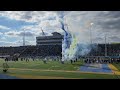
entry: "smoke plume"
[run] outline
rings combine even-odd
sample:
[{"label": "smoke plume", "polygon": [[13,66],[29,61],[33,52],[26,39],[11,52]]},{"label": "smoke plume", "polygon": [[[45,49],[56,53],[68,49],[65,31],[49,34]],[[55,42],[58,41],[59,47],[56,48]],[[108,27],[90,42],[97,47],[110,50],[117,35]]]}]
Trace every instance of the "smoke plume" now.
[{"label": "smoke plume", "polygon": [[61,27],[64,32],[64,39],[62,43],[62,58],[63,62],[65,60],[74,60],[80,56],[83,56],[88,54],[91,50],[90,36],[90,32],[89,32],[91,28],[91,27],[94,23],[91,22],[91,17],[90,20],[88,16],[85,17],[84,15],[83,19],[82,17],[80,21],[83,21],[81,22],[80,22],[79,29],[77,26],[77,30],[75,26],[74,28],[74,24],[77,22],[74,20],[73,20],[66,15],[65,16],[61,15],[63,17],[59,17],[59,22],[61,23]]}]

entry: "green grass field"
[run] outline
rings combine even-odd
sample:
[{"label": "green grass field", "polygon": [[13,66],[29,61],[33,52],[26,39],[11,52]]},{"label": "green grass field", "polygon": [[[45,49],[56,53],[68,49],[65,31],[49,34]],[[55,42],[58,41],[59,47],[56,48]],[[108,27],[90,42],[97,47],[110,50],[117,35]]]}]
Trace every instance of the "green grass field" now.
[{"label": "green grass field", "polygon": [[[58,78],[65,79],[69,78],[84,79],[117,79],[116,75],[108,74],[100,74],[88,73],[84,73],[79,71],[80,66],[84,64],[83,62],[79,60],[79,61],[74,63],[74,64],[69,63],[71,62],[66,61],[65,64],[61,64],[60,62],[56,61],[48,61],[47,64],[44,64],[43,61],[38,61],[40,60],[34,61],[32,61],[32,60],[28,62],[24,61],[18,61],[16,62],[12,61],[8,62],[9,67],[10,67],[7,73],[6,74],[14,76],[18,76],[20,78],[24,78],[28,79],[26,78],[35,79],[40,79],[44,78],[42,79],[48,78],[55,79],[53,78],[60,79]],[[4,60],[0,59],[0,73],[4,73],[2,71],[3,68],[2,65],[4,62]]]},{"label": "green grass field", "polygon": [[[73,64],[71,64],[71,63],[66,61],[64,64],[62,64],[58,61],[47,61],[47,64],[44,64],[42,60],[33,61],[31,60],[28,62],[24,61],[20,61],[20,60],[16,62],[12,61],[9,61],[8,64],[10,68],[18,68],[33,69],[40,69],[55,70],[78,70],[81,65],[83,65],[83,62],[79,61]],[[2,67],[2,65],[4,62],[4,60],[0,60],[0,67]]]}]

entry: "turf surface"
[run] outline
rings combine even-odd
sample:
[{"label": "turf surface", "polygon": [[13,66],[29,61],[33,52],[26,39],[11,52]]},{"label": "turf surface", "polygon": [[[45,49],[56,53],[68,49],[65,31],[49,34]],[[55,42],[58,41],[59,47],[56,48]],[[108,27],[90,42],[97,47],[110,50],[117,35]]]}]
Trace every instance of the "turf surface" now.
[{"label": "turf surface", "polygon": [[[31,60],[30,62],[22,61],[15,62],[13,61],[8,62],[9,67],[10,67],[7,73],[6,73],[7,75],[16,76],[19,78],[27,78],[25,79],[29,78],[32,79],[30,78],[37,79],[35,78],[39,79],[44,78],[42,79],[51,78],[59,78],[57,79],[61,78],[65,79],[69,78],[68,79],[74,78],[79,79],[117,79],[116,75],[108,74],[87,73],[88,72],[84,73],[79,71],[80,66],[83,66],[84,64],[83,62],[79,60],[79,61],[74,63],[74,64],[69,63],[71,62],[65,62],[65,64],[61,64],[60,62],[56,61],[48,61],[47,64],[45,64],[41,61],[37,60],[38,61],[33,61]],[[3,62],[4,64],[4,60],[0,59],[0,74],[3,74],[2,69],[3,69],[2,66]],[[52,70],[54,71],[51,71]]]}]

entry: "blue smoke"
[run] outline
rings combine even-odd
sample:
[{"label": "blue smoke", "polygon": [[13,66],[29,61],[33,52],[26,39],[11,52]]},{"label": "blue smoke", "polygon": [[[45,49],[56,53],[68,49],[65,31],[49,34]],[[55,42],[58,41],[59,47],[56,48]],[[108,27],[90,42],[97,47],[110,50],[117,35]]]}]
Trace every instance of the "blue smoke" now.
[{"label": "blue smoke", "polygon": [[69,34],[65,29],[64,23],[62,22],[61,23],[62,27],[61,27],[63,31],[64,29],[64,37],[65,49],[69,48],[70,47],[70,43],[68,42],[70,42],[69,38]]}]

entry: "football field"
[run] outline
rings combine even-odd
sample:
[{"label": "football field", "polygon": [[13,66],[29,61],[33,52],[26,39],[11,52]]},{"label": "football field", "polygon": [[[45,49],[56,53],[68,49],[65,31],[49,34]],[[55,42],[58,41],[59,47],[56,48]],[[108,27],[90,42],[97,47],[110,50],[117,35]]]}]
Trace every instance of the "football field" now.
[{"label": "football field", "polygon": [[[16,61],[10,61],[6,63],[10,66],[9,67],[8,72],[4,73],[3,72],[3,63],[6,62],[2,59],[0,59],[0,79],[18,79],[119,79],[120,75],[120,74],[115,73],[114,71],[116,71],[114,68],[115,68],[116,68],[116,64],[113,69],[112,66],[113,68],[113,64],[110,68],[110,65],[98,65],[100,64],[92,65],[87,65],[82,62],[82,60],[79,60],[79,61],[72,64],[71,65],[70,61],[65,61],[64,65],[63,63],[62,65],[60,61],[55,61],[49,60],[45,65],[42,60],[36,60],[34,61],[30,60],[29,62],[23,61],[19,61],[21,60],[14,62]],[[119,72],[120,69],[117,69],[117,73],[118,72]]]}]

